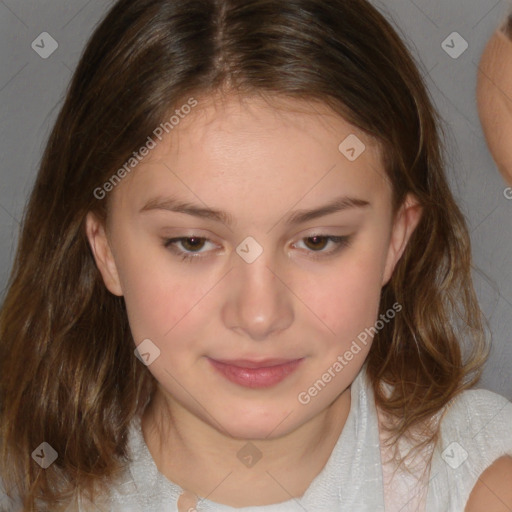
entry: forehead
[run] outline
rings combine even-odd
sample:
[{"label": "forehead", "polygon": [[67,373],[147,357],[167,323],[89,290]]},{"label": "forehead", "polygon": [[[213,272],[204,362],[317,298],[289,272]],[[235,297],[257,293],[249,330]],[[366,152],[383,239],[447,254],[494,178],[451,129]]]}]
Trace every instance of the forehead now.
[{"label": "forehead", "polygon": [[141,201],[165,188],[181,190],[185,195],[208,199],[209,203],[224,200],[240,193],[250,196],[256,195],[265,202],[291,200],[309,194],[313,201],[316,194],[322,196],[334,187],[356,194],[369,190],[376,192],[387,184],[381,156],[381,149],[377,141],[349,123],[323,103],[280,97],[219,95],[211,97],[197,97],[198,104],[192,112],[182,118],[177,126],[163,138],[115,193],[123,191],[133,198],[139,195]]}]

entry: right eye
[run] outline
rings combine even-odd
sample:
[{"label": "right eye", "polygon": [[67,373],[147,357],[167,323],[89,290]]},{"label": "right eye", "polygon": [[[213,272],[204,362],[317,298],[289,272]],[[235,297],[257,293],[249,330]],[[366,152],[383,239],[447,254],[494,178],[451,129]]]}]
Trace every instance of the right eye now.
[{"label": "right eye", "polygon": [[[207,238],[195,236],[189,236],[187,237],[179,237],[168,239],[164,239],[164,246],[177,255],[182,257],[183,260],[191,261],[197,258],[202,258],[205,256],[200,256],[198,255],[208,251],[201,251],[207,242],[213,243],[208,240]],[[183,249],[177,248],[179,243]]]}]

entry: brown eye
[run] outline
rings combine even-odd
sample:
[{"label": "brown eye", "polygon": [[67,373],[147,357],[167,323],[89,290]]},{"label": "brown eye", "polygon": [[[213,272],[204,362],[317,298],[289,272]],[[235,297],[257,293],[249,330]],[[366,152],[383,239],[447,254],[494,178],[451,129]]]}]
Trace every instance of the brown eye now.
[{"label": "brown eye", "polygon": [[202,237],[190,236],[188,237],[180,237],[169,239],[164,239],[163,242],[164,247],[181,257],[185,261],[191,261],[206,257],[208,251],[204,251],[202,250],[208,242],[214,245],[209,239]]},{"label": "brown eye", "polygon": [[185,250],[189,251],[193,251],[201,249],[203,247],[206,240],[205,238],[193,237],[189,237],[191,238],[184,238],[180,239],[180,242]]},{"label": "brown eye", "polygon": [[[345,236],[335,236],[319,234],[303,238],[299,242],[304,244],[306,253],[309,253],[308,257],[315,259],[332,256],[339,252],[344,248],[349,246],[353,235]],[[330,245],[334,246],[329,249],[323,250]]]},{"label": "brown eye", "polygon": [[329,237],[325,236],[312,236],[314,237],[310,237],[303,239],[308,241],[312,241],[312,243],[308,245],[308,247],[316,251],[317,250],[321,250],[325,248],[329,240]]}]

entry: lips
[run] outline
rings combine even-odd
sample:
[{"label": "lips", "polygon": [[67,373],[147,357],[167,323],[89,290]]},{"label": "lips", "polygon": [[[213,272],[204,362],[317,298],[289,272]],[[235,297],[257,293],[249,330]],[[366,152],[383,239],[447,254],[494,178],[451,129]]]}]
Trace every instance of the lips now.
[{"label": "lips", "polygon": [[287,364],[297,360],[295,359],[276,359],[254,360],[245,359],[227,360],[218,360],[217,358],[216,362],[230,366],[235,366],[241,368],[261,368],[272,367]]},{"label": "lips", "polygon": [[241,359],[231,360],[217,360],[209,358],[209,361],[216,370],[229,381],[244,387],[253,388],[264,388],[274,386],[281,382],[294,372],[304,359],[276,359],[254,360]]}]

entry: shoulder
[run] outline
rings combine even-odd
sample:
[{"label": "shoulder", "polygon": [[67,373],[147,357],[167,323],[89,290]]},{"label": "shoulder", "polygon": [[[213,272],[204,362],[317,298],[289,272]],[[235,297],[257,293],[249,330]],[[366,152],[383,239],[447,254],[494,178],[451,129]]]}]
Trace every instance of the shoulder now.
[{"label": "shoulder", "polygon": [[473,389],[461,392],[447,405],[440,416],[440,427],[442,436],[446,439],[451,438],[456,442],[456,438],[469,440],[469,449],[474,449],[501,445],[503,448],[512,449],[512,402],[503,396],[492,391],[481,389]]},{"label": "shoulder", "polygon": [[512,511],[512,456],[503,456],[498,459],[484,471],[473,488],[466,506],[465,512],[478,512],[485,508],[486,512],[500,512],[507,509]]},{"label": "shoulder", "polygon": [[[461,392],[447,405],[440,415],[440,429],[439,438],[432,463],[430,487],[431,503],[452,510],[464,510],[466,506],[476,507],[477,500],[484,499],[490,487],[500,493],[505,484],[501,482],[511,482],[510,472],[512,467],[512,402],[497,393],[481,389],[474,389]],[[487,508],[488,512],[492,512],[493,508]]]},{"label": "shoulder", "polygon": [[512,410],[508,407],[512,405],[512,402],[505,397],[497,393],[484,389],[469,389],[461,392],[454,397],[448,404],[445,409],[445,413],[446,418],[454,418],[456,414],[461,414],[465,415],[470,414],[476,414],[486,420],[505,409],[505,414],[512,414]]},{"label": "shoulder", "polygon": [[466,417],[477,418],[477,430],[471,428],[474,437],[481,440],[476,446],[481,450],[485,448],[488,453],[487,457],[481,456],[482,463],[476,465],[477,479],[472,489],[464,512],[470,512],[482,510],[484,506],[487,512],[499,511],[512,508],[512,438],[512,403],[501,395],[485,390],[469,390],[462,393],[459,398],[459,410],[466,411]]}]

